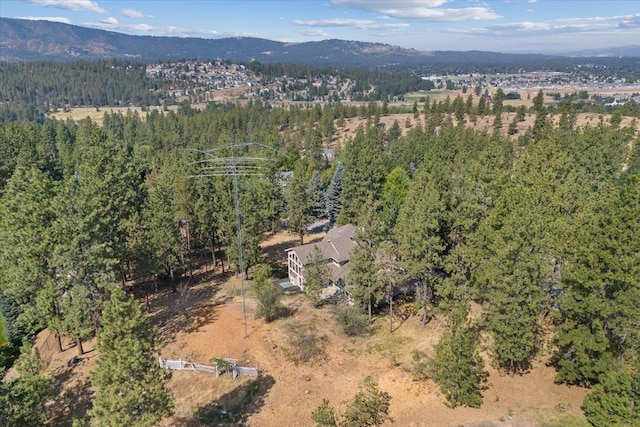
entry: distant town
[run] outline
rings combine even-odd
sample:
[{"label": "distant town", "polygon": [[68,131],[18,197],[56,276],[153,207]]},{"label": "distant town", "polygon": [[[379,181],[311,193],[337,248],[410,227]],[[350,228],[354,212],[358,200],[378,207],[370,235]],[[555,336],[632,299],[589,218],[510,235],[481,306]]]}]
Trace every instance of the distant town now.
[{"label": "distant town", "polygon": [[[175,100],[188,99],[194,103],[223,102],[241,98],[261,98],[268,101],[341,102],[362,101],[353,97],[355,83],[353,79],[341,77],[340,73],[311,76],[300,78],[285,75],[279,76],[267,76],[254,72],[247,66],[226,61],[186,61],[148,64],[146,72],[149,76],[170,82],[171,86],[166,94]],[[629,83],[625,77],[592,72],[594,67],[583,66],[575,73],[540,71],[509,74],[472,74],[419,76],[428,83],[428,88],[435,90],[460,90],[464,93],[489,94],[500,87],[507,95],[507,99],[519,99],[523,95],[541,90],[558,101],[569,97],[583,102],[611,107],[621,106],[628,102],[640,103],[640,82]],[[388,101],[403,101],[404,96],[396,96]]]}]

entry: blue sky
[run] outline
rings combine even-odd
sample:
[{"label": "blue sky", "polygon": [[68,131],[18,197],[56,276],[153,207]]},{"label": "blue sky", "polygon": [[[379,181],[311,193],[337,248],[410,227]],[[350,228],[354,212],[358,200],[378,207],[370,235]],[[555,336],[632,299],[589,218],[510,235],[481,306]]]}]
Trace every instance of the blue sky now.
[{"label": "blue sky", "polygon": [[636,0],[501,0],[491,1],[469,0],[240,0],[162,1],[68,0],[1,0],[0,16],[31,19],[46,19],[130,34],[167,36],[215,38],[235,36],[250,36],[288,42],[314,41],[333,38],[384,43],[420,50],[486,50],[508,52],[531,52],[552,53],[595,48],[640,44],[640,1]]}]

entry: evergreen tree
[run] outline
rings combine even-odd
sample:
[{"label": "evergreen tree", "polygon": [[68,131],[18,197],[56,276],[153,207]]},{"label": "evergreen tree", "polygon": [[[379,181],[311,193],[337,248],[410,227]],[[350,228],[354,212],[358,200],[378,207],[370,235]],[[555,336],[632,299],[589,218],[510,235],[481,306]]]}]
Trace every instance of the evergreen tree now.
[{"label": "evergreen tree", "polygon": [[310,216],[315,219],[319,219],[323,217],[325,212],[325,191],[321,175],[318,170],[314,170],[308,187],[307,192],[309,203],[309,208]]},{"label": "evergreen tree", "polygon": [[477,114],[478,116],[482,116],[485,115],[487,108],[486,104],[486,100],[485,96],[480,96],[479,101],[477,107]]},{"label": "evergreen tree", "polygon": [[496,115],[500,115],[502,113],[503,109],[503,103],[505,99],[506,96],[504,92],[501,88],[498,88],[495,94],[494,95],[493,100],[492,113]]},{"label": "evergreen tree", "polygon": [[5,293],[19,305],[19,315],[15,320],[18,325],[33,333],[44,327],[50,327],[59,332],[55,327],[62,314],[58,304],[63,291],[56,284],[52,273],[54,264],[51,259],[55,241],[53,223],[57,215],[54,205],[56,186],[49,176],[33,166],[29,167],[18,166],[15,172],[8,182],[6,190],[1,199],[0,214],[0,292]]},{"label": "evergreen tree", "polygon": [[585,397],[582,407],[585,415],[590,424],[596,427],[611,427],[634,426],[640,425],[640,374],[637,367],[633,368],[614,364],[609,366],[607,371],[599,379],[599,384],[595,385],[591,393]]},{"label": "evergreen tree", "polygon": [[[487,325],[494,338],[494,356],[498,365],[511,375],[529,368],[529,364],[540,343],[538,321],[543,300],[541,290],[538,286],[542,279],[541,260],[532,236],[531,218],[523,211],[514,212],[506,218],[497,219],[501,208],[494,212],[495,218],[490,216],[479,231],[480,238],[488,243],[487,251],[482,266],[474,280],[483,284],[490,305],[486,315]],[[490,224],[498,221],[501,225],[497,231]],[[511,199],[519,197],[510,192],[504,196]],[[515,189],[523,197],[528,197]]]},{"label": "evergreen tree", "polygon": [[313,128],[305,133],[305,138],[304,142],[305,154],[305,158],[312,163],[315,169],[322,169],[326,163],[326,159],[324,157],[322,149],[322,136],[319,130],[315,128]]},{"label": "evergreen tree", "polygon": [[272,271],[268,265],[262,265],[256,269],[253,282],[253,288],[258,304],[256,316],[264,319],[268,323],[276,319],[281,310],[280,303],[281,292],[274,285],[271,281]]},{"label": "evergreen tree", "polygon": [[[37,352],[32,354],[31,345],[26,345],[22,350],[22,354],[16,362],[16,368],[20,376],[6,382],[0,380],[0,425],[10,427],[34,426],[45,425],[48,419],[48,412],[45,405],[47,401],[55,396],[53,378],[43,373],[45,364],[40,358]],[[4,372],[0,369],[0,375],[4,377]]]},{"label": "evergreen tree", "polygon": [[383,297],[385,284],[381,283],[376,273],[376,241],[371,228],[359,227],[354,237],[355,244],[351,251],[349,264],[350,268],[346,280],[353,289],[351,293],[358,305],[366,307],[370,323],[373,321],[372,316],[373,306]]},{"label": "evergreen tree", "polygon": [[604,205],[589,221],[582,224],[571,260],[562,277],[563,294],[559,304],[562,322],[558,327],[556,333],[558,380],[565,382],[586,385],[597,382],[599,377],[608,370],[613,360],[640,346],[640,333],[637,327],[640,317],[637,301],[640,297],[638,282],[640,275],[640,243],[637,237],[640,233],[640,176],[632,175],[611,197],[612,201],[603,200]]},{"label": "evergreen tree", "polygon": [[176,288],[175,278],[176,273],[183,264],[185,247],[180,231],[173,184],[174,175],[168,166],[153,170],[147,177],[146,183],[148,194],[148,201],[143,213],[143,219],[146,225],[145,229],[147,234],[146,239],[153,260],[152,269],[155,274],[168,276],[171,280],[171,286],[175,292]]},{"label": "evergreen tree", "polygon": [[482,403],[481,384],[486,374],[483,370],[483,362],[477,351],[478,339],[478,333],[466,318],[468,308],[453,310],[448,323],[448,329],[442,336],[436,347],[436,354],[433,366],[434,379],[447,399],[449,406],[454,407],[462,405],[473,407],[479,407]]},{"label": "evergreen tree", "polygon": [[306,174],[306,167],[305,162],[300,161],[295,168],[292,179],[288,182],[288,201],[289,223],[289,228],[291,232],[299,236],[301,244],[304,244],[304,236],[307,232],[307,228],[310,222],[311,217],[310,212],[310,199],[305,176]]},{"label": "evergreen tree", "polygon": [[331,280],[330,271],[327,265],[324,256],[319,248],[315,246],[312,252],[307,259],[307,263],[304,268],[304,286],[305,294],[313,305],[317,307],[323,303],[322,296],[322,290],[329,285]]},{"label": "evergreen tree", "polygon": [[155,328],[144,319],[142,306],[131,296],[126,294],[121,288],[115,287],[111,292],[111,296],[104,309],[101,320],[102,325],[98,335],[97,349],[99,354],[91,380],[97,391],[90,414],[102,426],[153,426],[161,419],[171,413],[173,403],[166,386],[170,376],[169,372],[160,368],[157,362],[157,345]]},{"label": "evergreen tree", "polygon": [[332,227],[335,223],[341,209],[341,205],[342,181],[342,176],[344,171],[344,167],[342,163],[338,162],[325,196],[325,204],[326,214]]},{"label": "evergreen tree", "polygon": [[390,402],[391,398],[388,393],[379,390],[378,385],[371,377],[366,377],[363,384],[346,408],[342,425],[345,427],[358,427],[379,426],[388,421],[393,421],[389,415]]},{"label": "evergreen tree", "polygon": [[341,159],[344,164],[344,171],[342,179],[342,187],[341,200],[342,208],[337,222],[340,224],[357,223],[361,215],[370,209],[368,203],[379,199],[386,174],[382,163],[383,143],[382,136],[378,128],[370,128],[366,130],[359,128],[355,137],[347,142]]},{"label": "evergreen tree", "polygon": [[381,211],[380,215],[386,229],[391,233],[396,224],[399,212],[402,205],[408,192],[410,180],[405,170],[400,167],[396,167],[386,176],[385,183],[382,189],[381,204]]},{"label": "evergreen tree", "polygon": [[422,321],[425,325],[429,316],[429,308],[434,298],[437,285],[440,281],[440,274],[443,270],[443,257],[445,246],[442,238],[445,210],[445,206],[437,189],[434,180],[426,170],[420,168],[410,186],[409,191],[399,213],[395,230],[395,234],[398,244],[398,252],[401,265],[408,280],[412,279],[417,281],[417,289],[418,299],[422,313]]}]

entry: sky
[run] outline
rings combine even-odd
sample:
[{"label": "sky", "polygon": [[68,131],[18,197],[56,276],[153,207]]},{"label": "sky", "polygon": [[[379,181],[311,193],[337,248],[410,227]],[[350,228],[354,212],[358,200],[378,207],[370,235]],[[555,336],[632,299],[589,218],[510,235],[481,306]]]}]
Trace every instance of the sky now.
[{"label": "sky", "polygon": [[640,0],[497,0],[493,1],[463,0],[213,0],[187,1],[152,0],[140,1],[106,0],[1,0],[0,16],[27,19],[44,19],[129,34],[142,35],[217,38],[243,36],[256,37],[285,42],[300,42],[330,39],[355,40],[389,44],[422,51],[443,50],[480,50],[525,53],[564,53],[586,49],[640,45]]}]

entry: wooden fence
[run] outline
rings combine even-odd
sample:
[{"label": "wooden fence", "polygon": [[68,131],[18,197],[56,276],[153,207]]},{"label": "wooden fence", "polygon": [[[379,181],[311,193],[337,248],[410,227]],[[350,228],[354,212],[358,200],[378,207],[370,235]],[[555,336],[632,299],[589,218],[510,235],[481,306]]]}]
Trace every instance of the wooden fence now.
[{"label": "wooden fence", "polygon": [[231,371],[234,379],[239,375],[252,376],[259,376],[258,366],[250,367],[237,366],[237,359],[223,358],[218,358],[219,360],[223,360],[225,362],[225,366],[211,365],[204,365],[179,359],[180,360],[174,360],[162,359],[160,356],[159,361],[159,367],[172,370],[184,370],[201,371],[215,373],[217,378],[222,373]]}]

